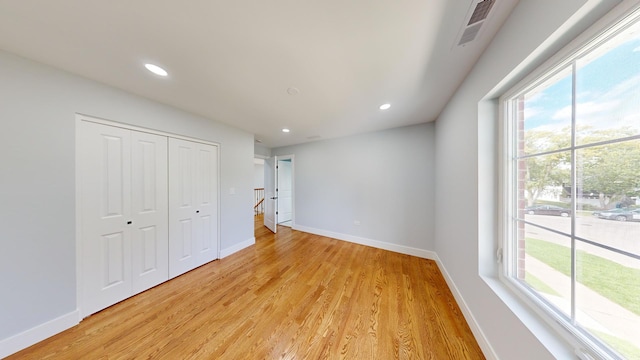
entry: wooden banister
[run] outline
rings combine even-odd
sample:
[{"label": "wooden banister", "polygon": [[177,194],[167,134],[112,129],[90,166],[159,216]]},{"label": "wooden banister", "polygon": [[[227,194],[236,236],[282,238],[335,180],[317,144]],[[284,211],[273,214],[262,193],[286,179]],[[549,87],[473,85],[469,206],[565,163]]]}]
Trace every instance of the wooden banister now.
[{"label": "wooden banister", "polygon": [[257,215],[264,213],[264,199],[265,195],[264,188],[254,188],[254,200],[255,204],[253,209],[256,216]]},{"label": "wooden banister", "polygon": [[255,209],[264,202],[264,198],[262,198],[255,206],[254,204],[254,209]]}]

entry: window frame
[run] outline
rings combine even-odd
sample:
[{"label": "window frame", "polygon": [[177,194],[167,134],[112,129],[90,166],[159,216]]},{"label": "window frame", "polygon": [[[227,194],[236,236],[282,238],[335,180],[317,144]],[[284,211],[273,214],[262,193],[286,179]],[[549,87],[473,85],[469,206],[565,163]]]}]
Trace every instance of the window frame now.
[{"label": "window frame", "polygon": [[[625,30],[640,20],[640,5],[636,4],[617,13],[610,22],[603,25],[599,22],[580,35],[562,50],[532,71],[528,71],[524,78],[506,91],[499,98],[498,105],[498,197],[498,251],[497,255],[498,269],[498,278],[566,341],[574,347],[576,355],[581,359],[588,359],[597,357],[609,359],[620,359],[616,353],[608,349],[606,343],[571,323],[575,320],[576,301],[573,296],[570,317],[562,313],[534,290],[517,280],[517,236],[515,222],[512,217],[517,214],[517,171],[514,160],[516,155],[518,143],[516,132],[517,128],[515,98],[524,94],[552,78],[568,67],[572,68],[572,105],[575,110],[576,93],[575,80],[576,62],[582,57]],[[575,113],[571,122],[571,143],[569,147],[552,151],[571,151],[571,231],[569,235],[572,250],[571,265],[575,269],[576,229],[576,150],[597,145],[598,144],[576,145]],[[575,270],[571,274],[572,294],[575,294]]]}]

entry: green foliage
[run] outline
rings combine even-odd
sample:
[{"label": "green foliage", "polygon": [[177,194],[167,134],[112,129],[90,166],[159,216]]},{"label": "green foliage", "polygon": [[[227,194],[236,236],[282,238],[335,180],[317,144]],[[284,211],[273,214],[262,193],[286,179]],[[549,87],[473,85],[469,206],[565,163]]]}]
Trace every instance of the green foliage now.
[{"label": "green foliage", "polygon": [[[585,285],[594,291],[640,316],[640,270],[624,266],[610,260],[578,250],[576,263],[577,273],[577,281]],[[569,248],[542,240],[530,238],[526,238],[525,246],[527,254],[534,257],[567,276],[571,276],[571,252]]]},{"label": "green foliage", "polygon": [[638,175],[640,167],[640,140],[610,144],[579,150],[577,159],[578,165],[579,177],[583,182],[583,188],[588,189],[596,189],[601,192],[609,195],[628,196],[632,196],[636,195],[640,186],[640,176]]},{"label": "green foliage", "polygon": [[591,126],[582,126],[578,127],[577,134],[578,139],[577,141],[579,145],[608,141],[632,136],[637,135],[637,131],[627,126],[619,128],[609,129],[597,129]]},{"label": "green foliage", "polygon": [[[528,196],[529,206],[533,204],[544,189],[550,186],[559,186],[564,183],[568,183],[570,179],[570,151],[556,153],[533,157],[526,159],[526,163],[525,184]],[[536,154],[566,148],[570,146],[570,135],[569,128],[558,132],[535,130],[526,132],[525,137],[524,150],[525,154]]]},{"label": "green foliage", "polygon": [[[610,201],[621,201],[629,197],[640,195],[640,140],[630,140],[617,143],[579,149],[576,153],[576,165],[578,188],[587,191],[595,190],[603,194],[601,198],[601,208]],[[541,192],[546,188],[570,183],[571,175],[570,171],[571,157],[570,151],[562,151],[558,153],[536,156],[526,159],[525,183],[529,205],[533,204]],[[571,132],[569,128],[565,128],[556,132],[542,130],[527,130],[524,137],[524,153],[532,155],[557,150],[570,148]],[[609,141],[628,137],[636,134],[636,130],[626,127],[615,129],[595,129],[591,127],[582,127],[577,130],[577,141],[579,145]]]}]

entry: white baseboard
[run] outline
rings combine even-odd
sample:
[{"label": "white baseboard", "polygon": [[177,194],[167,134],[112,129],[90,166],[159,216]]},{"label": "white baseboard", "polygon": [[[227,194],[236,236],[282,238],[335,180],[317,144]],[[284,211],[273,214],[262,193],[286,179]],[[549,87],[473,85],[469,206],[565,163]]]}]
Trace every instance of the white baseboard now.
[{"label": "white baseboard", "polygon": [[462,312],[483,353],[488,360],[499,360],[498,356],[485,335],[479,325],[451,277],[440,259],[436,254],[434,259],[452,293]]},{"label": "white baseboard", "polygon": [[358,244],[395,252],[408,255],[429,259],[434,259],[437,257],[436,253],[428,250],[421,249],[385,242],[364,238],[346,234],[337,233],[329,231],[302,226],[294,224],[292,229],[318,235],[333,238]]},{"label": "white baseboard", "polygon": [[52,336],[79,324],[80,320],[80,312],[76,310],[22,332],[0,341],[0,358],[3,358],[15,353]]},{"label": "white baseboard", "polygon": [[225,249],[222,249],[220,253],[220,257],[221,259],[233,254],[243,249],[253,245],[255,244],[255,237],[253,237],[245,241],[232,246]]}]

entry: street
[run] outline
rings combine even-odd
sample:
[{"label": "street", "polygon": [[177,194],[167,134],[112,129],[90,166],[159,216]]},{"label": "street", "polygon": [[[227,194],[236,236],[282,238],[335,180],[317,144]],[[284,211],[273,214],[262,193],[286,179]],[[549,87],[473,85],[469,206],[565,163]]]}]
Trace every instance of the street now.
[{"label": "street", "polygon": [[[601,219],[591,215],[585,215],[577,214],[576,219],[576,236],[595,242],[635,254],[640,256],[640,222],[634,222],[628,221],[624,222]],[[626,266],[640,269],[640,260],[623,255],[598,247],[581,242],[577,242],[577,249],[612,260]],[[570,234],[571,230],[571,218],[567,217],[543,215],[525,215],[525,220],[543,226]],[[562,236],[530,225],[525,225],[525,236],[552,242],[569,247],[570,243],[569,237]]]}]

